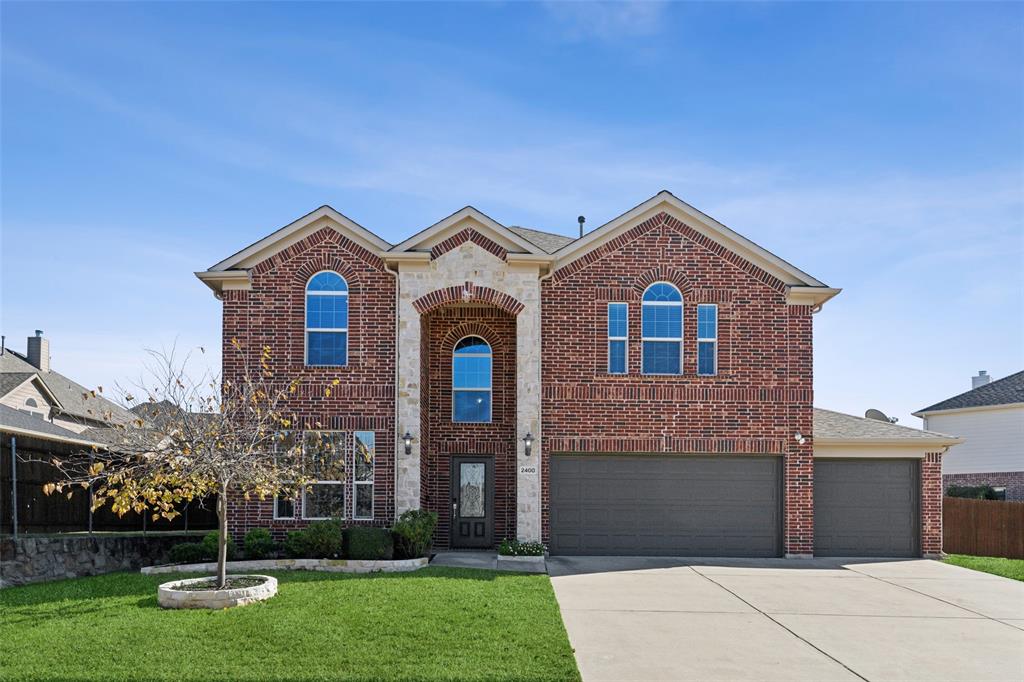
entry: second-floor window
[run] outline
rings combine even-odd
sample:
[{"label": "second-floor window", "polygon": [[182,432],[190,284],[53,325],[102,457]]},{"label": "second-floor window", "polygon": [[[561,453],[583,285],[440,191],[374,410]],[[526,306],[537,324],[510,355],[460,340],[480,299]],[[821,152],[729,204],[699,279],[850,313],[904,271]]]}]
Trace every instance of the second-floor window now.
[{"label": "second-floor window", "polygon": [[623,374],[627,372],[628,309],[628,305],[624,303],[608,303],[608,373],[613,374]]},{"label": "second-floor window", "polygon": [[491,422],[492,374],[492,354],[490,345],[480,337],[471,336],[462,339],[456,345],[453,353],[452,376],[452,421],[457,422]]},{"label": "second-floor window", "polygon": [[344,277],[332,271],[322,271],[311,277],[306,287],[305,306],[306,364],[310,366],[343,366],[347,364],[348,328],[348,287]]},{"label": "second-floor window", "polygon": [[700,304],[697,308],[697,334],[698,338],[697,357],[697,374],[702,375],[717,375],[717,304]]},{"label": "second-floor window", "polygon": [[683,303],[681,294],[675,286],[664,282],[659,282],[647,287],[642,298],[642,370],[644,374],[680,374],[682,365],[682,321]]}]

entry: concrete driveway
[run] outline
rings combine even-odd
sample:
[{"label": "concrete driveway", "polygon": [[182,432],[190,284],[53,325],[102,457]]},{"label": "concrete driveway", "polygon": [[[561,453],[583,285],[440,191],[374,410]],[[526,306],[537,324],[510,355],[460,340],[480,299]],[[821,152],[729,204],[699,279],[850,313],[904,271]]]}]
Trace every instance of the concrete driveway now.
[{"label": "concrete driveway", "polygon": [[705,560],[596,557],[554,557],[547,564],[583,680],[1024,680],[1024,583],[927,560]]}]

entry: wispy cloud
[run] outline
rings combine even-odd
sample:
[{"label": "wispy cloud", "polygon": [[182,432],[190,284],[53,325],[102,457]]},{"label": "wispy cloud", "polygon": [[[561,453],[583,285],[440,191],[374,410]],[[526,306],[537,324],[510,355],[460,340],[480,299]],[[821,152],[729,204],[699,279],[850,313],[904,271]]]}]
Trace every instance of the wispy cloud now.
[{"label": "wispy cloud", "polygon": [[543,6],[547,12],[557,23],[563,32],[563,38],[573,41],[592,39],[610,41],[647,36],[658,33],[662,29],[667,4],[658,0],[628,0],[608,2],[590,2],[578,0],[546,1]]}]

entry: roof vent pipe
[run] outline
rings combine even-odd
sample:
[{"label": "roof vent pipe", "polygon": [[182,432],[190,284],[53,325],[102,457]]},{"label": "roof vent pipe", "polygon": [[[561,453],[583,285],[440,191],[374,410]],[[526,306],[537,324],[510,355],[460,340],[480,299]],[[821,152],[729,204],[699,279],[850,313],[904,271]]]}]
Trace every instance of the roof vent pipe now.
[{"label": "roof vent pipe", "polygon": [[584,234],[584,230],[585,216],[581,215],[577,219],[579,226],[579,237],[582,238]]},{"label": "roof vent pipe", "polygon": [[972,390],[987,384],[991,382],[991,377],[986,370],[979,370],[978,375],[971,378],[972,384]]}]

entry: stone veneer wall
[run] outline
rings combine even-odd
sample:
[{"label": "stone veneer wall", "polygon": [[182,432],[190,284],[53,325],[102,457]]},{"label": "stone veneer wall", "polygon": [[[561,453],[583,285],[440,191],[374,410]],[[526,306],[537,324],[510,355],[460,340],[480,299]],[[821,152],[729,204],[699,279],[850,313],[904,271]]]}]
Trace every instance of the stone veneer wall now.
[{"label": "stone veneer wall", "polygon": [[[517,407],[514,431],[518,465],[516,471],[516,531],[519,539],[537,541],[541,537],[540,494],[540,286],[537,265],[509,263],[503,256],[503,250],[488,239],[477,234],[472,219],[467,219],[461,236],[435,248],[429,263],[417,264],[403,263],[399,269],[398,412],[397,433],[411,432],[415,439],[409,456],[400,442],[396,443],[395,513],[421,507],[421,477],[422,429],[421,414],[421,371],[423,335],[421,313],[413,303],[442,289],[459,287],[466,293],[462,300],[471,301],[478,297],[485,302],[494,303],[516,314],[516,385]],[[528,430],[536,438],[530,458],[524,458],[522,438]]]},{"label": "stone veneer wall", "polygon": [[168,550],[175,544],[200,539],[178,535],[119,536],[113,535],[79,536],[27,536],[18,536],[17,542],[10,536],[0,537],[0,587],[137,569],[162,562]]}]

